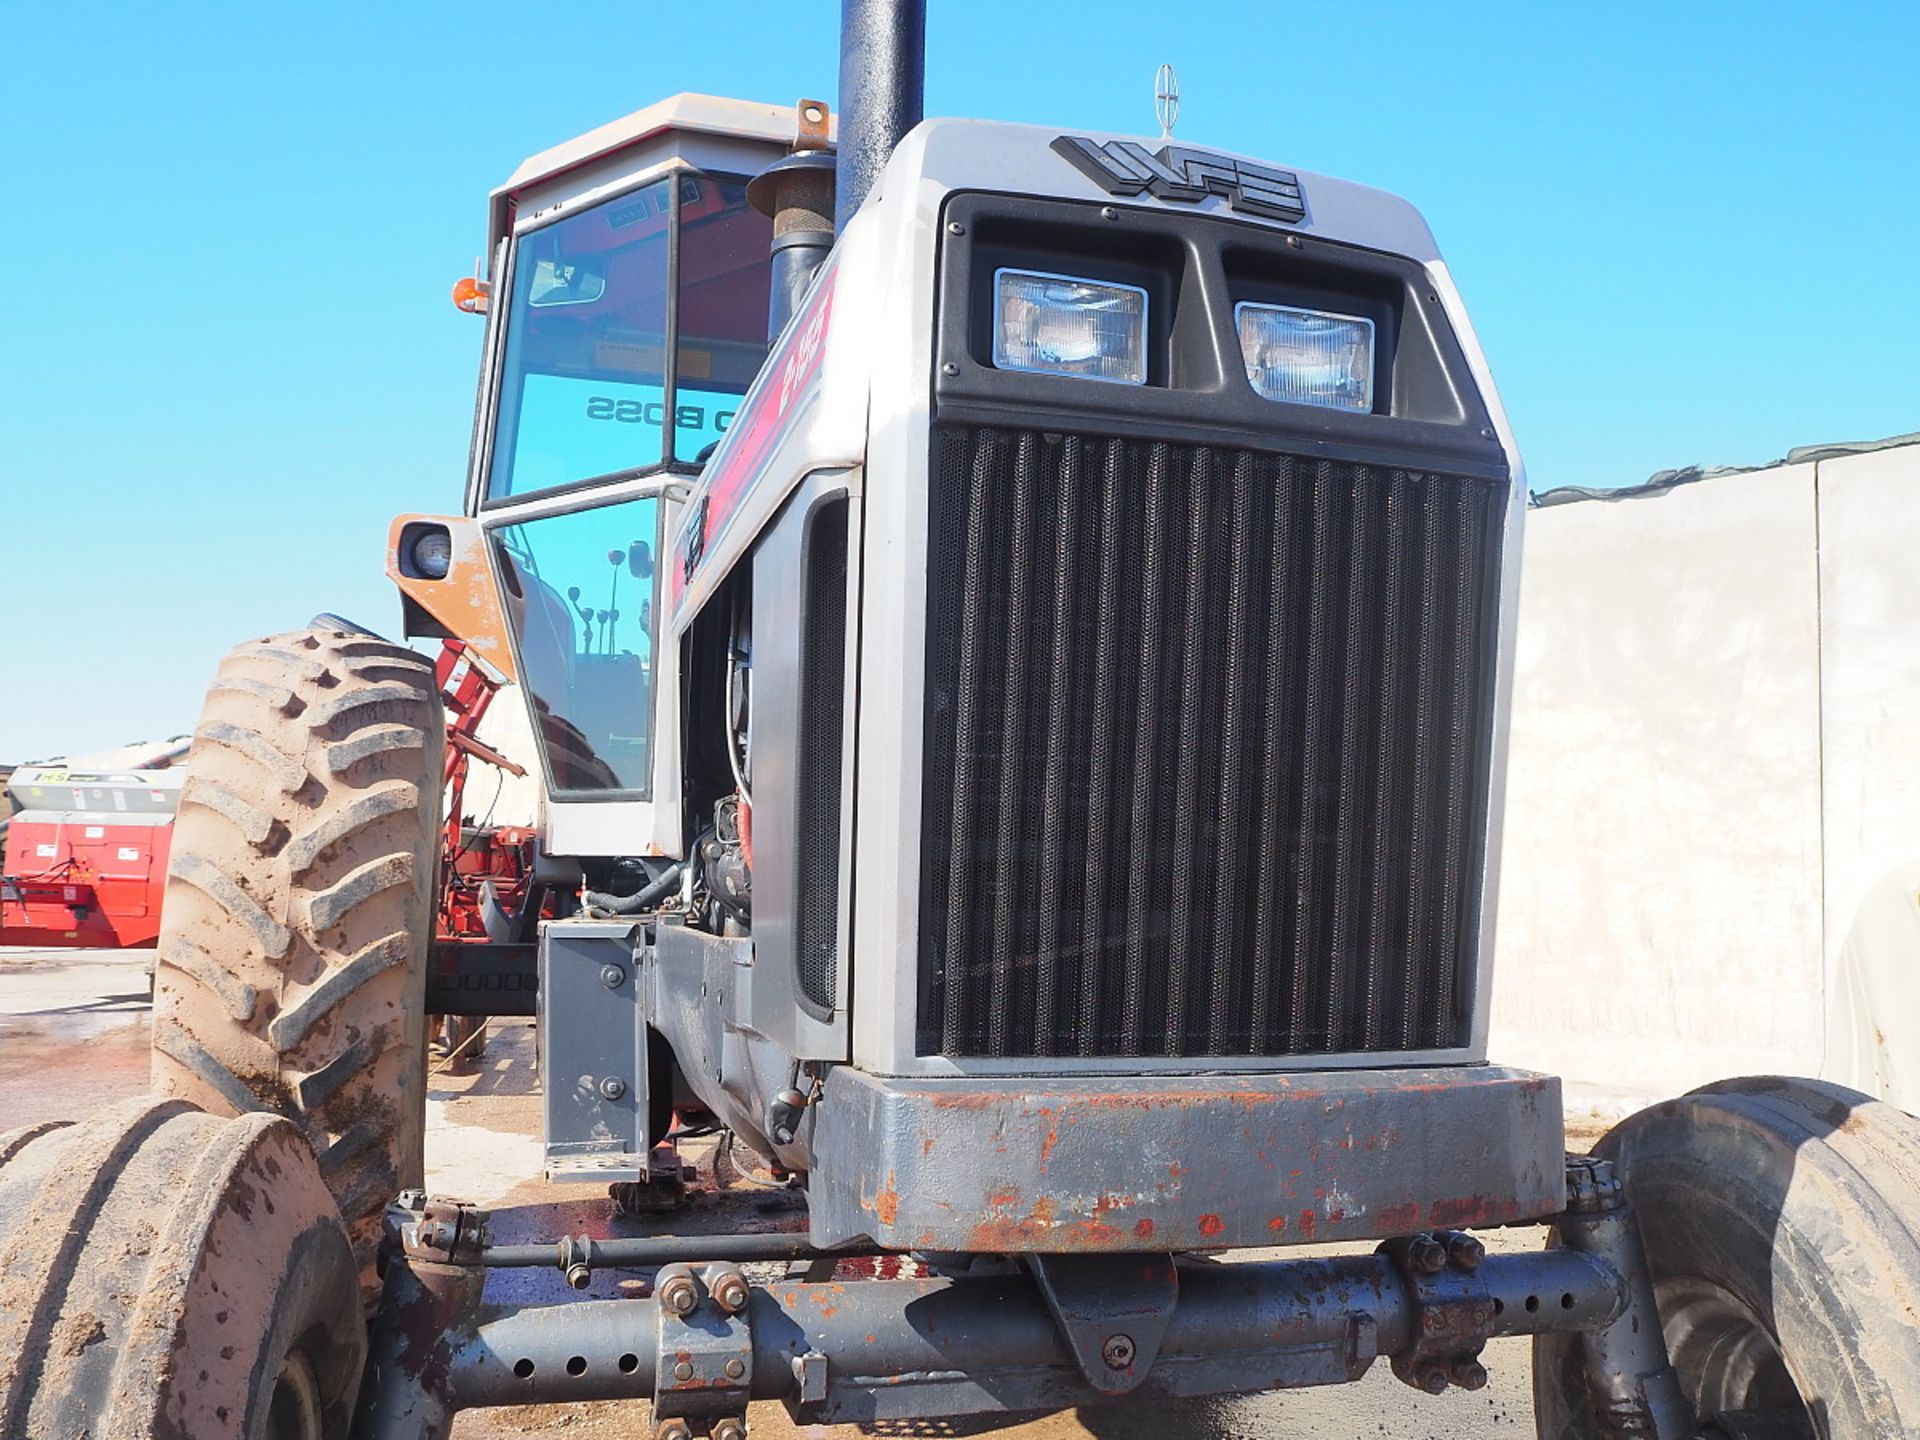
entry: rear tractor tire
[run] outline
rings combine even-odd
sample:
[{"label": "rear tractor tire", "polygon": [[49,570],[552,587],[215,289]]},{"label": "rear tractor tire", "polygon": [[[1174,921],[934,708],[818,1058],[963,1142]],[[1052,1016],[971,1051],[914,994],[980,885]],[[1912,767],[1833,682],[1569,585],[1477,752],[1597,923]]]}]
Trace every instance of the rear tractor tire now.
[{"label": "rear tractor tire", "polygon": [[271,1114],[213,1117],[180,1100],[149,1096],[121,1103],[82,1124],[55,1122],[0,1135],[0,1436],[188,1438],[195,1440],[345,1440],[368,1344],[349,1242],[305,1139],[296,1125]]},{"label": "rear tractor tire", "polygon": [[319,628],[243,644],[226,655],[207,694],[174,827],[156,972],[152,1067],[154,1089],[223,1116],[265,1111],[286,1117],[306,1136],[347,1228],[367,1297],[378,1293],[373,1268],[385,1208],[398,1191],[422,1185],[426,1045],[424,1000],[440,822],[444,719],[431,665],[411,650],[351,630]]},{"label": "rear tractor tire", "polygon": [[[1824,1082],[1764,1077],[1725,1081],[1640,1112],[1611,1131],[1593,1150],[1617,1165],[1646,1249],[1668,1353],[1705,1436],[1877,1440],[1920,1435],[1920,1120],[1860,1093]],[[1567,1335],[1543,1335],[1535,1341],[1534,1389],[1537,1434],[1544,1440],[1595,1440],[1610,1434],[1592,1414],[1581,1343]]]}]

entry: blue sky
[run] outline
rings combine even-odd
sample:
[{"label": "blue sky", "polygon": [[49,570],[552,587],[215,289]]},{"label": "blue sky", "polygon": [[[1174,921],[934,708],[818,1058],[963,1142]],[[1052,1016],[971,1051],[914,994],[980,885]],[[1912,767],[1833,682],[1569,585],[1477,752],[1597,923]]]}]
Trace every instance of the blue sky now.
[{"label": "blue sky", "polygon": [[[0,762],[191,729],[207,675],[229,644],[333,609],[391,629],[398,609],[380,570],[388,517],[459,505],[481,326],[446,300],[483,242],[485,194],[525,155],[680,88],[776,100],[835,93],[837,3],[779,3],[176,4],[11,5],[0,11],[0,133],[13,206],[0,253],[0,527],[7,599],[0,653]],[[1762,462],[1797,444],[1920,430],[1920,288],[1914,283],[1920,7],[1903,4],[1168,4],[931,3],[928,111],[1149,132],[1153,70],[1168,59],[1182,75],[1181,137],[1404,192],[1425,210],[1471,309],[1537,486],[1626,483],[1673,464]]]}]

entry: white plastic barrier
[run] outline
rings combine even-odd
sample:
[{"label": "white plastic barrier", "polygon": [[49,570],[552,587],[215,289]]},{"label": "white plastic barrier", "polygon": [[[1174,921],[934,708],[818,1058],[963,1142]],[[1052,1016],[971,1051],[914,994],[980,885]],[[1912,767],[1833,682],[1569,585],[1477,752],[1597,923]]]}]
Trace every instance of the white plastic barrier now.
[{"label": "white plastic barrier", "polygon": [[1522,592],[1493,1010],[1494,1056],[1565,1075],[1570,1106],[1614,1114],[1729,1074],[1821,1072],[1920,1109],[1920,908],[1898,872],[1920,859],[1920,446],[1697,481],[1658,495],[1542,507],[1530,514]]}]

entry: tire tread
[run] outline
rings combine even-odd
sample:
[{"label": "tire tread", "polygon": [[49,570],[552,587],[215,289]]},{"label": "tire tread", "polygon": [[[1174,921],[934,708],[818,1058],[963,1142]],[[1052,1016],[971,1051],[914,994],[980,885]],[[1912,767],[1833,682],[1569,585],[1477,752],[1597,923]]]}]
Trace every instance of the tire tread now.
[{"label": "tire tread", "polygon": [[222,660],[198,727],[175,829],[156,970],[154,1073],[156,1087],[225,1114],[271,1109],[297,1123],[317,1156],[340,1153],[323,1171],[339,1203],[368,1285],[385,1205],[396,1188],[422,1183],[425,1082],[424,983],[438,842],[444,722],[432,665],[410,649],[351,632],[312,628],[242,644]]}]

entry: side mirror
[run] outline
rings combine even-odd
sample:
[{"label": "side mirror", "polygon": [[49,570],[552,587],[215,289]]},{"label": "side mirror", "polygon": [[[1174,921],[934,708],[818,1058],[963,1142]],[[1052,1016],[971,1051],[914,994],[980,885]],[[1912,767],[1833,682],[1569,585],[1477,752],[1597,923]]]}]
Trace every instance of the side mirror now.
[{"label": "side mirror", "polygon": [[627,561],[629,572],[635,579],[644,580],[651,578],[654,571],[654,562],[649,544],[643,540],[636,540],[631,542],[628,548]]},{"label": "side mirror", "polygon": [[535,308],[590,304],[602,298],[606,289],[606,274],[598,263],[586,261],[566,261],[542,258],[537,261],[528,293],[528,304]]}]

